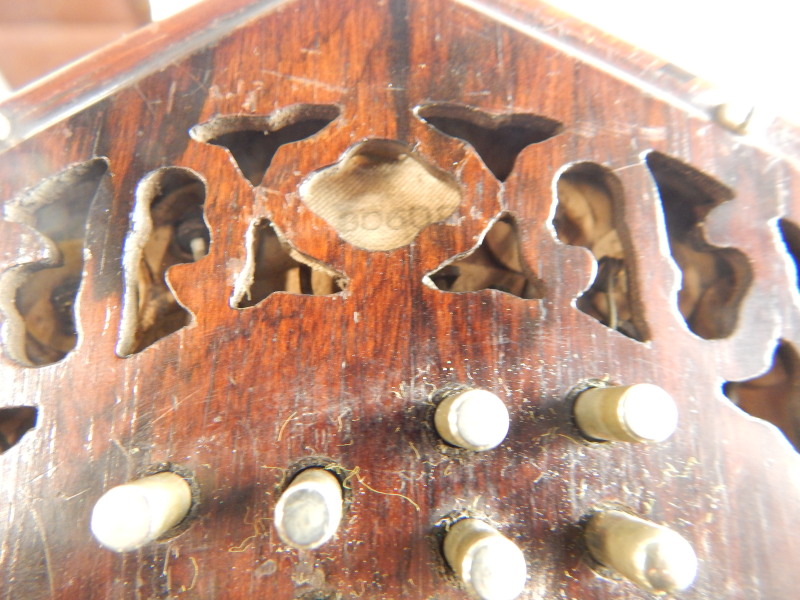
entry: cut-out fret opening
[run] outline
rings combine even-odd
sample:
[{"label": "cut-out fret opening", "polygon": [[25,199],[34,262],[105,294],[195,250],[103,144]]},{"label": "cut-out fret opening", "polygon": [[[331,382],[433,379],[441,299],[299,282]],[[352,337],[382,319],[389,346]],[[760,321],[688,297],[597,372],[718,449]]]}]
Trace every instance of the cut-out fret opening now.
[{"label": "cut-out fret opening", "polygon": [[544,285],[526,263],[522,254],[517,223],[511,215],[504,214],[491,225],[484,235],[480,243],[469,253],[446,262],[425,277],[424,282],[431,287],[448,292],[473,292],[487,289],[500,291],[525,299],[543,298],[544,294]]},{"label": "cut-out fret opening", "polygon": [[37,421],[38,411],[35,407],[27,406],[0,407],[0,455],[19,442],[25,434],[35,426]]},{"label": "cut-out fret opening", "polygon": [[461,200],[461,191],[452,176],[436,168],[401,142],[375,139],[363,142],[348,150],[339,162],[314,173],[300,188],[300,197],[307,207],[334,228],[341,238],[358,247],[372,251],[388,251],[407,245],[427,226],[445,219],[454,212]]},{"label": "cut-out fret opening", "polygon": [[785,218],[777,220],[780,233],[792,262],[792,280],[797,288],[800,289],[800,228],[793,222]]},{"label": "cut-out fret opening", "polygon": [[267,116],[247,115],[224,115],[194,127],[189,134],[197,141],[224,147],[229,150],[243,176],[254,186],[260,185],[276,153],[281,146],[308,138],[318,133],[336,119],[340,113],[339,108],[334,105],[299,104],[281,109]]},{"label": "cut-out fret opening", "polygon": [[46,246],[47,257],[40,262],[13,268],[5,272],[0,280],[0,303],[7,318],[4,338],[10,356],[20,363],[31,366],[52,364],[62,359],[77,345],[78,333],[75,311],[75,302],[82,281],[87,220],[93,202],[102,189],[101,183],[108,170],[107,160],[99,158],[70,167],[59,174],[42,182],[29,192],[9,203],[6,208],[6,219],[30,226],[38,232]]},{"label": "cut-out fret opening", "polygon": [[723,387],[724,394],[735,404],[751,415],[773,423],[781,430],[796,449],[800,451],[800,358],[794,347],[786,341],[781,341],[774,354],[772,364],[767,372],[750,380],[726,383]]},{"label": "cut-out fret opening", "polygon": [[166,280],[166,272],[173,265],[197,261],[207,254],[210,241],[210,233],[204,219],[205,185],[198,175],[189,169],[174,167],[165,167],[146,176],[137,187],[132,230],[126,242],[123,260],[125,275],[125,293],[120,341],[116,352],[121,356],[126,356],[140,351],[162,338],[189,324],[192,315],[179,304]]},{"label": "cut-out fret opening", "polygon": [[505,181],[512,171],[517,157],[521,151],[529,145],[542,142],[560,133],[563,127],[558,121],[538,115],[525,113],[492,114],[471,106],[449,103],[435,103],[418,107],[415,111],[418,117],[446,135],[463,140],[472,146],[481,158],[486,166],[499,181]]},{"label": "cut-out fret opening", "polygon": [[608,327],[640,341],[647,339],[643,313],[639,305],[633,266],[630,234],[624,219],[624,195],[621,183],[609,169],[594,163],[578,163],[564,170],[557,183],[557,205],[553,222],[559,240],[566,244],[585,247],[591,251],[598,265],[596,276],[589,289],[578,298],[576,306]]},{"label": "cut-out fret opening", "polygon": [[237,281],[231,301],[231,307],[239,309],[249,308],[258,304],[271,294],[278,292],[314,295],[331,295],[346,289],[346,280],[345,276],[295,250],[267,218],[254,221],[247,232],[247,259],[243,270]]},{"label": "cut-out fret opening", "polygon": [[672,256],[682,274],[681,289],[678,296],[678,307],[691,331],[705,339],[727,338],[734,330],[738,319],[740,305],[752,279],[752,272],[746,256],[740,251],[732,248],[721,248],[710,245],[704,237],[703,222],[713,208],[734,198],[731,190],[702,172],[673,158],[657,152],[652,152],[645,158],[659,191]]}]

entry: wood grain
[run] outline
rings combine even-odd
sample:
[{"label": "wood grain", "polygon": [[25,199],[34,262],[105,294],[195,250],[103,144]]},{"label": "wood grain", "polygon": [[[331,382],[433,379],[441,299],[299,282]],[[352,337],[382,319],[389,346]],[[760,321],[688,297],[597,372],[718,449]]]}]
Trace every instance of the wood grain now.
[{"label": "wood grain", "polygon": [[[0,162],[0,195],[6,202],[73,163],[104,156],[109,162],[108,194],[99,194],[89,216],[84,277],[77,304],[78,344],[65,360],[50,366],[26,369],[4,355],[0,362],[2,405],[38,406],[38,424],[0,459],[0,599],[16,598],[464,598],[441,559],[436,523],[459,509],[484,516],[522,547],[530,569],[524,598],[645,599],[647,593],[596,573],[579,538],[583,521],[597,507],[616,503],[674,528],[692,542],[701,561],[698,581],[676,598],[775,599],[793,596],[800,544],[793,531],[800,505],[800,457],[776,428],[747,416],[722,396],[722,382],[750,378],[766,370],[778,338],[800,345],[800,298],[775,222],[779,216],[800,223],[800,182],[793,162],[754,146],[598,67],[468,6],[445,0],[393,0],[381,2],[295,0],[283,3],[212,5],[160,30],[152,28],[73,69],[72,84],[60,76],[1,106],[0,111],[23,124]],[[366,139],[395,139],[457,180],[463,198],[452,217],[423,230],[411,244],[389,252],[369,252],[347,244],[302,202],[298,188],[312,172],[337,162],[349,147]],[[188,167],[202,176],[206,186],[205,216],[212,236],[208,256],[167,272],[177,299],[194,315],[192,324],[127,358],[116,357],[123,292],[122,256],[137,185],[148,173],[165,166]],[[736,196],[705,219],[708,242],[737,248],[749,258],[753,276],[731,337],[706,341],[690,333],[676,306],[677,279],[655,184],[644,161],[652,150],[685,162],[734,190]],[[554,184],[562,168],[580,160],[605,165],[620,181],[648,341],[644,344],[609,329],[573,305],[592,280],[592,259],[588,250],[558,242],[552,224]],[[122,556],[101,549],[88,532],[91,507],[105,490],[167,462],[191,471],[201,493],[195,516],[181,535]],[[653,382],[673,393],[681,411],[679,431],[667,443],[646,447],[582,442],[571,422],[568,392],[580,381],[594,376],[622,383]],[[225,148],[191,140],[189,129],[218,115],[265,115],[297,103],[337,105],[342,114],[317,135],[280,147],[259,187],[243,177]],[[246,229],[259,219],[269,219],[298,251],[348,277],[347,290],[329,297],[276,293],[251,308],[232,309],[229,298],[246,258]],[[350,473],[347,510],[337,537],[315,552],[295,552],[282,544],[269,519],[288,473],[311,460],[332,460]],[[522,150],[504,184],[495,179],[471,147],[416,118],[413,108],[434,102],[467,104],[492,114],[533,113],[562,123],[563,133]],[[423,276],[477,245],[483,231],[504,211],[516,218],[524,260],[543,282],[544,298],[527,300],[492,290],[454,294],[425,286]],[[442,446],[433,431],[431,393],[452,382],[484,387],[504,398],[513,419],[508,439],[496,450],[472,455]],[[42,259],[42,240],[26,226],[0,220],[0,270]],[[206,19],[200,38],[173,40],[202,14]],[[101,78],[102,94],[90,83],[101,64],[125,57]]]}]

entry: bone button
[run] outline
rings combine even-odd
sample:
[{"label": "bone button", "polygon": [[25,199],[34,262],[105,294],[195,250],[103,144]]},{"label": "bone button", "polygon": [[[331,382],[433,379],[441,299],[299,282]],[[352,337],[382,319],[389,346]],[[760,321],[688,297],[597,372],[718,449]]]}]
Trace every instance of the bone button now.
[{"label": "bone button", "polygon": [[444,540],[444,552],[446,560],[471,593],[483,600],[513,600],[523,592],[527,576],[527,569],[525,559],[519,547],[488,524],[476,518],[467,518],[458,521],[452,525]]},{"label": "bone button", "polygon": [[192,502],[191,488],[184,478],[172,472],[161,472],[110,489],[98,500],[93,509],[90,526],[93,534],[102,545],[116,552],[124,552],[137,549],[158,538],[182,521],[188,513]]},{"label": "bone button", "polygon": [[589,551],[598,562],[623,576],[647,591],[658,593],[671,593],[687,589],[695,580],[698,564],[696,555],[691,545],[678,533],[668,528],[618,510],[610,510],[597,513],[591,518],[585,530],[585,537]]},{"label": "bone button", "polygon": [[489,450],[499,445],[506,437],[509,427],[509,413],[502,400],[491,392],[479,389],[468,389],[448,395],[437,407],[434,420],[439,435],[449,444],[473,451]]},{"label": "bone button", "polygon": [[310,468],[299,473],[280,497],[274,512],[274,522],[281,539],[287,544],[299,549],[314,549],[328,541],[335,533],[341,521],[343,509],[342,487],[336,476],[323,468]]},{"label": "bone button", "polygon": [[661,442],[670,437],[676,429],[678,420],[678,411],[674,400],[666,391],[656,385],[644,383],[631,385],[602,388],[592,388],[581,393],[575,402],[574,411],[575,420],[582,433],[587,437],[594,440],[648,443]]}]

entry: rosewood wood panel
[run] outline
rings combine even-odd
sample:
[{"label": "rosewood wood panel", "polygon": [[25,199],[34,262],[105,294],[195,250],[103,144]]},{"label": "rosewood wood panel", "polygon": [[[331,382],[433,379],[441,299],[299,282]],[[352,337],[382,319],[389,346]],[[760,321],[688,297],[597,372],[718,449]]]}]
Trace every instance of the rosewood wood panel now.
[{"label": "rosewood wood panel", "polygon": [[[37,424],[0,457],[0,598],[464,598],[440,554],[440,522],[458,510],[486,517],[524,549],[530,575],[523,598],[645,599],[645,591],[597,573],[581,541],[582,522],[598,507],[617,504],[676,529],[694,545],[701,563],[697,582],[676,598],[784,599],[793,595],[800,543],[793,532],[800,506],[800,457],[776,427],[747,416],[722,395],[723,382],[749,380],[767,370],[778,339],[800,345],[800,295],[776,219],[800,220],[800,185],[795,163],[748,145],[708,122],[471,7],[445,0],[339,1],[299,0],[218,15],[218,23],[234,23],[234,14],[252,15],[232,30],[208,26],[198,47],[165,64],[145,55],[108,95],[16,143],[0,157],[0,198],[13,208],[31,187],[78,164],[102,157],[108,166],[88,215],[82,280],[75,304],[77,345],[63,360],[42,366],[23,366],[6,351],[0,360],[0,407],[37,407]],[[366,140],[394,140],[459,190],[461,201],[449,217],[422,229],[412,243],[389,251],[368,251],[348,243],[303,199],[305,180]],[[205,185],[204,215],[211,236],[207,256],[168,269],[169,289],[193,316],[189,325],[124,358],[117,356],[125,294],[123,269],[139,181],[163,166],[190,169]],[[705,238],[710,246],[738,248],[752,272],[730,336],[709,340],[693,334],[678,310],[679,272],[671,256],[661,197],[646,158],[654,151],[692,167],[734,192],[704,218]],[[630,277],[646,335],[638,342],[576,308],[576,299],[593,282],[594,260],[588,249],[561,242],[552,223],[559,173],[578,161],[601,164],[619,181]],[[190,472],[200,492],[194,514],[178,536],[121,556],[101,548],[88,531],[92,506],[104,491],[168,462]],[[670,441],[654,446],[585,443],[571,422],[569,391],[586,378],[656,383],[672,393],[680,408],[680,427]],[[269,521],[279,492],[296,466],[330,459],[348,473],[346,514],[336,537],[316,552],[297,552],[283,545]],[[333,105],[340,114],[317,133],[278,147],[260,184],[252,186],[225,147],[192,139],[190,129],[224,115],[268,116],[297,105]],[[346,290],[326,295],[275,293],[250,308],[231,308],[232,298],[246,261],[248,228],[267,219],[305,259],[346,277]],[[426,123],[414,109],[439,102],[466,105],[492,115],[534,114],[562,125],[554,135],[521,149],[506,181],[499,181],[471,145]],[[496,290],[450,293],[425,284],[425,276],[475,247],[486,230],[504,213],[515,221],[523,262],[543,289],[528,300]],[[442,445],[432,427],[432,392],[453,382],[491,389],[505,401],[513,418],[509,436],[498,449],[473,455]],[[43,261],[51,250],[35,228],[7,217],[0,224],[0,272]],[[360,228],[405,213],[389,199],[385,213],[358,216]],[[7,349],[14,298],[4,298],[4,343]]]}]

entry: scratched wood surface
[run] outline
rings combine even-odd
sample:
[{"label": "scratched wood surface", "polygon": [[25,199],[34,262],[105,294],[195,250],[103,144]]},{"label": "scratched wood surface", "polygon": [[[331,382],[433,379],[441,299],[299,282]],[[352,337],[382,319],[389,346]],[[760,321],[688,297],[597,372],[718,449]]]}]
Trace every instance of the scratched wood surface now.
[{"label": "scratched wood surface", "polygon": [[[38,424],[0,457],[0,598],[464,598],[440,556],[437,523],[463,509],[488,519],[523,548],[530,576],[522,598],[645,599],[649,594],[597,573],[580,539],[582,522],[597,506],[616,504],[673,527],[693,543],[701,563],[696,585],[676,598],[775,599],[793,596],[800,541],[793,533],[800,510],[800,457],[776,428],[746,415],[722,395],[722,382],[749,379],[767,370],[777,340],[800,345],[800,316],[795,275],[775,220],[800,220],[800,183],[795,163],[744,143],[706,119],[692,115],[548,44],[536,32],[536,4],[517,30],[470,5],[443,0],[297,1],[242,8],[238,4],[207,27],[205,41],[181,55],[181,38],[157,42],[174,60],[163,66],[153,44],[134,67],[114,73],[115,91],[18,140],[0,158],[0,198],[7,203],[74,164],[103,157],[109,168],[88,215],[82,282],[76,303],[77,345],[63,360],[46,366],[23,366],[6,351],[0,361],[0,407],[35,406]],[[347,243],[301,199],[301,184],[317,170],[336,163],[354,144],[371,139],[397,140],[457,184],[462,199],[450,218],[425,228],[412,243],[391,251],[367,251]],[[117,357],[124,289],[123,254],[139,181],[158,168],[190,168],[206,184],[205,218],[212,236],[207,257],[169,269],[170,288],[193,317],[189,325],[128,357]],[[671,258],[659,192],[645,158],[654,151],[688,164],[731,189],[735,197],[712,211],[704,223],[708,242],[744,252],[752,273],[731,335],[714,340],[692,334],[677,309],[678,272]],[[578,161],[604,165],[621,183],[636,295],[648,336],[642,343],[611,329],[574,306],[594,275],[588,250],[559,242],[552,224],[555,184],[562,169]],[[196,511],[180,535],[121,556],[101,548],[88,531],[92,506],[104,491],[166,462],[190,472],[200,490]],[[618,383],[653,382],[671,392],[680,407],[680,429],[667,443],[647,447],[583,442],[571,422],[567,394],[580,380],[605,377]],[[280,489],[296,464],[331,459],[349,472],[347,513],[336,537],[316,552],[298,552],[283,546],[269,521]],[[231,309],[232,291],[245,263],[247,229],[258,219],[269,219],[299,252],[347,277],[346,290],[326,297],[276,292],[249,309]],[[279,147],[260,185],[250,185],[225,147],[195,141],[188,130],[221,115],[268,115],[297,104],[334,105],[340,114],[316,135]],[[475,246],[499,214],[515,218],[523,259],[542,283],[543,298],[523,299],[493,289],[452,294],[424,284],[425,275]],[[428,125],[414,109],[434,103],[458,103],[495,116],[532,113],[561,123],[560,133],[522,149],[506,181],[499,182],[471,146]],[[441,445],[431,426],[431,393],[452,382],[490,389],[504,399],[513,418],[509,437],[494,451],[470,455]],[[0,271],[46,259],[46,241],[30,227],[7,218],[0,222]],[[156,27],[136,38],[159,37]]]}]

